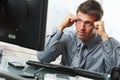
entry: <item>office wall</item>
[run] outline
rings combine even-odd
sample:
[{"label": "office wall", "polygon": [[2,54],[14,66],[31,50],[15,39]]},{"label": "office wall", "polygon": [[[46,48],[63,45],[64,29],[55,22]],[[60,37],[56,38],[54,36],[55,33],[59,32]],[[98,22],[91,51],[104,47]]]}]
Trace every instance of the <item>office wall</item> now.
[{"label": "office wall", "polygon": [[105,22],[105,26],[106,30],[109,35],[110,36],[114,37],[116,39],[120,42],[120,9],[119,11],[120,4],[119,0],[103,0],[103,5],[102,3],[104,11],[104,15],[103,19]]},{"label": "office wall", "polygon": [[[65,17],[70,13],[75,14],[76,13],[76,9],[79,4],[80,3],[84,1],[85,0],[49,0],[48,10],[47,23],[47,34],[51,33],[58,25],[59,24],[60,24]],[[68,28],[67,30],[71,29],[72,28]]]}]

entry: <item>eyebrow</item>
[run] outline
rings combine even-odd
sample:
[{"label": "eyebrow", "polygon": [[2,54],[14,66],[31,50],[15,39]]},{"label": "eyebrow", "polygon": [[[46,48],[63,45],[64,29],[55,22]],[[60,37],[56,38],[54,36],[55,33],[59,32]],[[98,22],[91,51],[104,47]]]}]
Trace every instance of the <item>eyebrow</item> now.
[{"label": "eyebrow", "polygon": [[[94,21],[90,21],[87,20],[83,22],[87,23],[94,23]],[[82,19],[78,18],[77,21],[82,21]]]},{"label": "eyebrow", "polygon": [[85,23],[94,23],[91,21],[85,21]]},{"label": "eyebrow", "polygon": [[79,18],[77,18],[77,20],[82,20]]}]

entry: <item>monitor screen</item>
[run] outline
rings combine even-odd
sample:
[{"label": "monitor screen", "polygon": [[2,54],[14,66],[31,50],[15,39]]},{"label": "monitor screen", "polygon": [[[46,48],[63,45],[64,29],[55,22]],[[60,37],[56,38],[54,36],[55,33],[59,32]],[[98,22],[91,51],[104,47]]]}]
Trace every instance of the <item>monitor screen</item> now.
[{"label": "monitor screen", "polygon": [[0,0],[0,41],[6,42],[18,45],[24,47],[40,51],[43,50],[44,50],[45,37],[46,27],[47,12],[48,0]]}]

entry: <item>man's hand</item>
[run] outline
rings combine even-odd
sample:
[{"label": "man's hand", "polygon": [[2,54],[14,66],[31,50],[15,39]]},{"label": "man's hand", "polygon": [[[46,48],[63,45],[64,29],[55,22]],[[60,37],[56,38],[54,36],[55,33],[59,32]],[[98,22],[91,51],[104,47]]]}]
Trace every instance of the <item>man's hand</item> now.
[{"label": "man's hand", "polygon": [[102,21],[96,21],[95,23],[94,21],[94,26],[96,30],[96,31],[101,37],[103,41],[108,40],[109,37],[108,36],[106,32],[105,31],[104,26],[104,22]]},{"label": "man's hand", "polygon": [[77,21],[77,17],[71,14],[69,14],[65,19],[58,27],[58,29],[63,31],[65,29],[63,28],[69,27],[73,25],[73,23]]}]

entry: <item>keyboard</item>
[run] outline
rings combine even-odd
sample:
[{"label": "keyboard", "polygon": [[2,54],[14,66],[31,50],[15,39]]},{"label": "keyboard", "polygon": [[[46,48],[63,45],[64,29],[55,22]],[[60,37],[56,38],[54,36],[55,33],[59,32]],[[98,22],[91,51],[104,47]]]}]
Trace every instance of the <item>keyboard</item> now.
[{"label": "keyboard", "polygon": [[56,70],[54,71],[59,71],[59,72],[71,75],[72,73],[72,76],[76,76],[77,75],[82,76],[88,78],[90,78],[94,80],[105,80],[105,76],[101,74],[95,72],[91,72],[86,70],[73,68],[67,66],[59,65],[52,64],[46,63],[43,64],[37,61],[32,61],[30,60],[26,62],[27,65],[28,63],[28,65],[42,68]]}]

